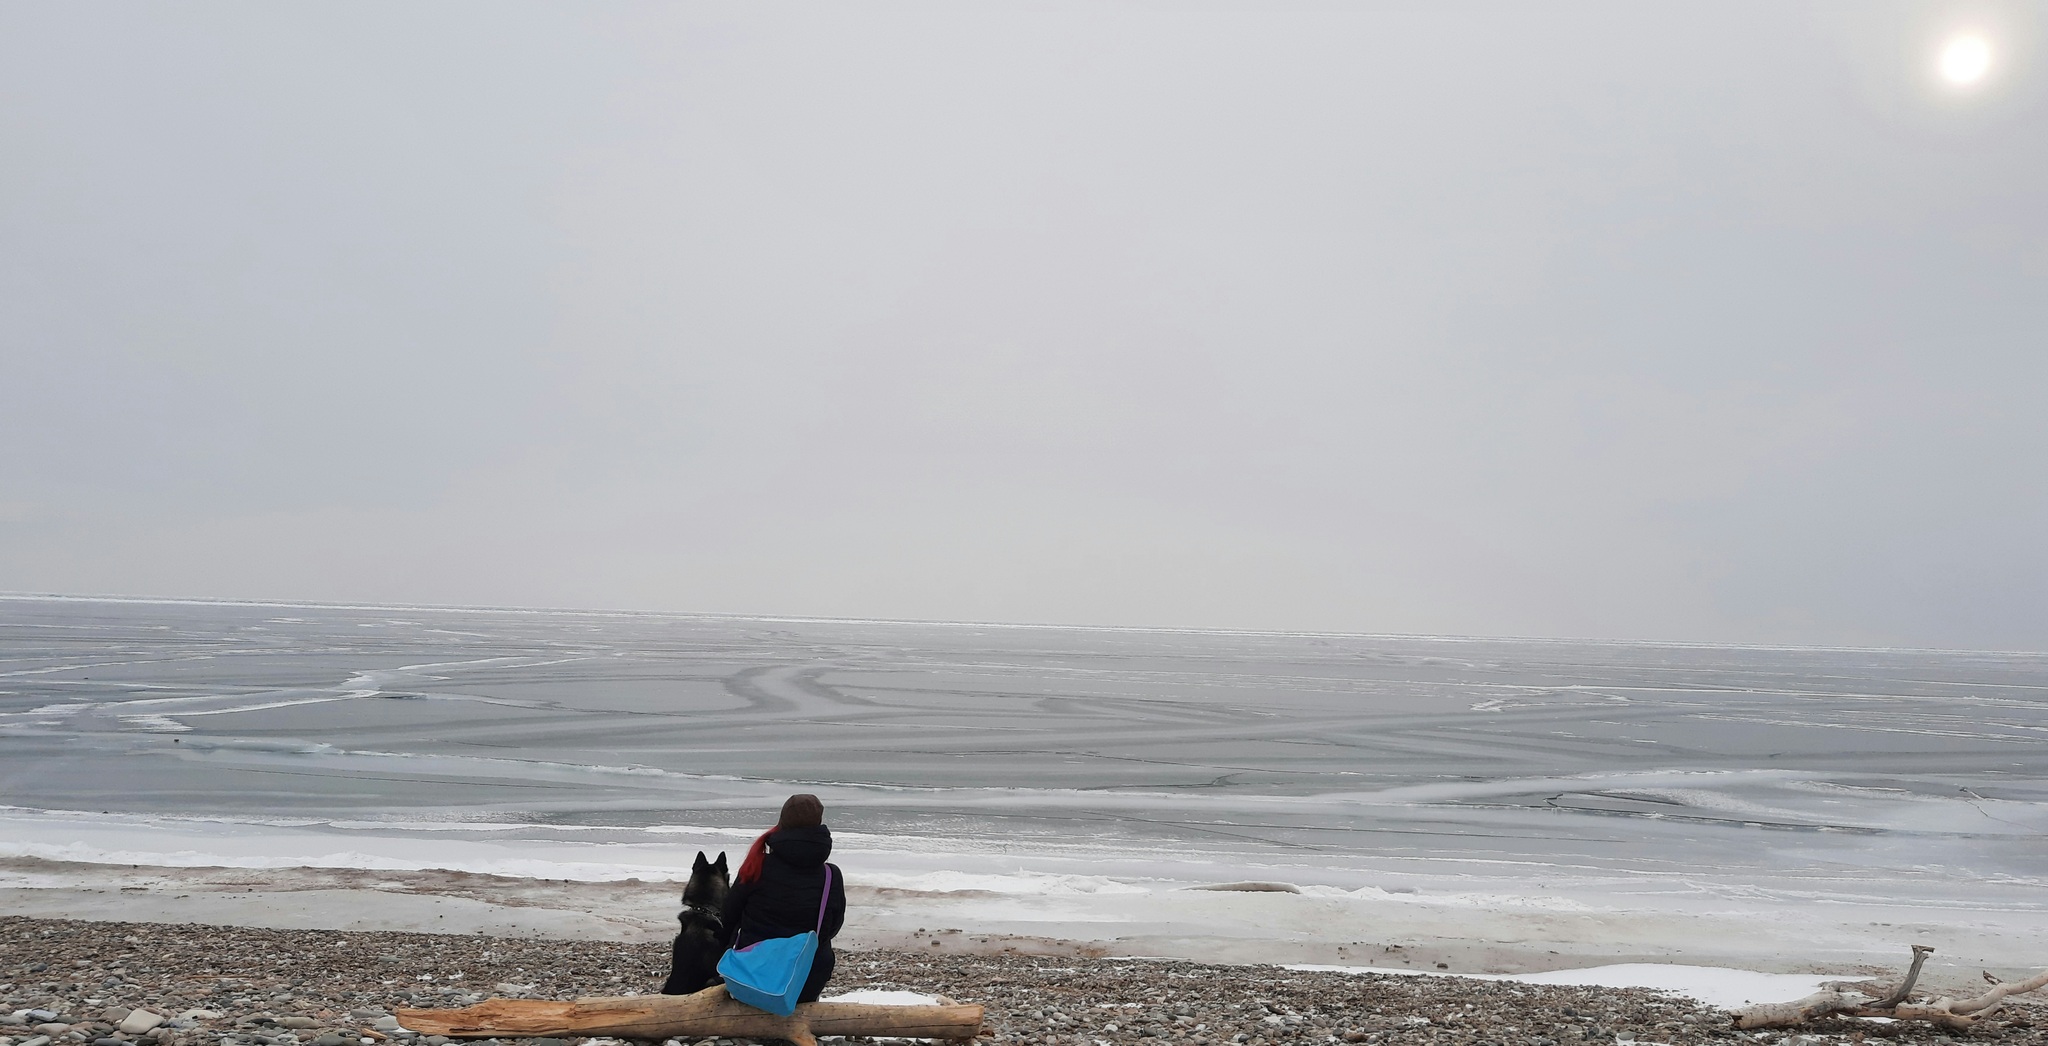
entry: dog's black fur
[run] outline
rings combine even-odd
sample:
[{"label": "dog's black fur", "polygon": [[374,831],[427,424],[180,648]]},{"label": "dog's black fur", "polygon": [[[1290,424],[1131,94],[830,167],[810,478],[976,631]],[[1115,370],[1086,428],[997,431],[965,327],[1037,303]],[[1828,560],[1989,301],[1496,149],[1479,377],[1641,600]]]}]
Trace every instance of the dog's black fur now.
[{"label": "dog's black fur", "polygon": [[681,928],[673,942],[671,972],[660,992],[672,995],[692,994],[722,981],[715,969],[724,949],[722,912],[730,887],[725,853],[721,852],[715,861],[709,861],[701,850],[696,856],[691,876],[682,893]]}]

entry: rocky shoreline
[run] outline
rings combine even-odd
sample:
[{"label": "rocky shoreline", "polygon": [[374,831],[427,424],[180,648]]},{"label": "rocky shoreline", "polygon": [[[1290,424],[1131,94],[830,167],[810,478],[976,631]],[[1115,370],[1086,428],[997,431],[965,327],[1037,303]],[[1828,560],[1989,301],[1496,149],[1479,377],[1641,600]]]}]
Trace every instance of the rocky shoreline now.
[{"label": "rocky shoreline", "polygon": [[[390,1015],[398,1007],[450,1008],[496,996],[555,998],[652,992],[666,973],[667,947],[662,944],[391,932],[306,931],[200,925],[76,921],[0,916],[0,1046],[443,1046],[440,1037],[414,1037]],[[1549,986],[1438,977],[1360,975],[1167,961],[843,950],[832,990],[874,988],[942,994],[987,1006],[984,1043],[1085,1045],[1157,1042],[1262,1046],[1338,1042],[1578,1046],[1584,1044],[1778,1043],[1808,1046],[1883,1038],[1902,1043],[1947,1043],[1957,1038],[1923,1025],[1833,1019],[1796,1032],[1738,1033],[1722,1011],[1647,990]],[[2048,1043],[2048,1010],[2029,1002],[1987,1018],[1961,1038],[2002,1043]],[[523,1039],[502,1046],[567,1046],[559,1041]]]}]

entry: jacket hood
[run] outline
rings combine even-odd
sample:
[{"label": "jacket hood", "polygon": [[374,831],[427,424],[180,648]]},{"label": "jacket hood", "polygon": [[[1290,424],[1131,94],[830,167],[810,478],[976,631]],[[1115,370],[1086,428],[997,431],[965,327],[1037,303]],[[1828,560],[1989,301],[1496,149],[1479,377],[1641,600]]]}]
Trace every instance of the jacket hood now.
[{"label": "jacket hood", "polygon": [[814,868],[823,864],[830,857],[832,842],[829,827],[822,825],[778,830],[768,838],[769,854],[785,863],[798,868]]}]

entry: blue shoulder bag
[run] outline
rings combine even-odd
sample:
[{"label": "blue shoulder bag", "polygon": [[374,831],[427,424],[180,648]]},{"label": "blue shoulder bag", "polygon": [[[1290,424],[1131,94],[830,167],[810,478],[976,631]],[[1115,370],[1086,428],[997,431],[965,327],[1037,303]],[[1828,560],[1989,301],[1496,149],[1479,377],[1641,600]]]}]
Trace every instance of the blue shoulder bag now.
[{"label": "blue shoulder bag", "polygon": [[746,947],[728,950],[719,960],[717,968],[732,998],[779,1016],[792,1015],[804,988],[815,959],[832,884],[832,869],[829,863],[826,867],[816,930],[787,937],[764,939]]}]

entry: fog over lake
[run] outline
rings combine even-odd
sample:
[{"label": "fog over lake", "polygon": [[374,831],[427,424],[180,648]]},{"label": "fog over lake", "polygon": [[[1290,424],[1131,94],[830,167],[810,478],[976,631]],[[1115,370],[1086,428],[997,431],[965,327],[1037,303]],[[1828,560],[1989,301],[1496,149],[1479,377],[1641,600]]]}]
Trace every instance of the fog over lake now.
[{"label": "fog over lake", "polygon": [[[788,4],[264,4],[217,0],[120,8],[31,0],[0,5],[0,321],[0,591],[1137,626],[2048,650],[2048,485],[2042,482],[2048,352],[2048,16],[2026,0],[1625,3]],[[1976,80],[1944,78],[1944,50],[1961,38],[1983,46]]]}]

